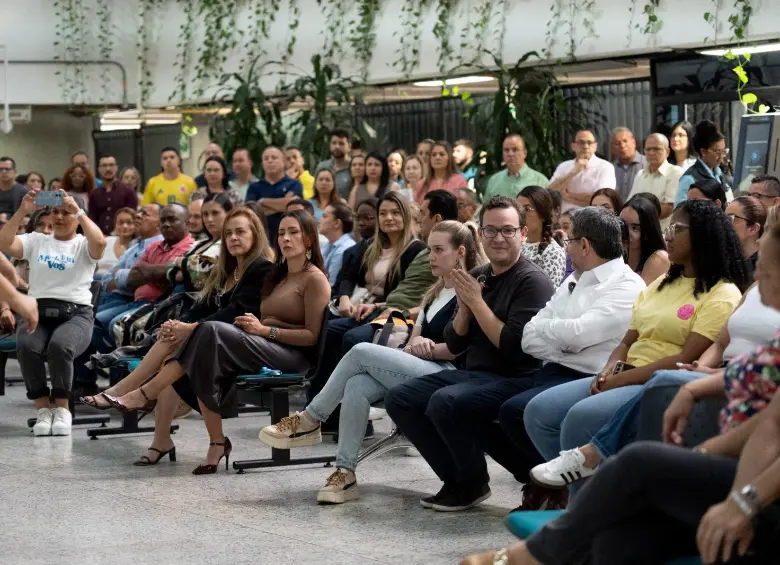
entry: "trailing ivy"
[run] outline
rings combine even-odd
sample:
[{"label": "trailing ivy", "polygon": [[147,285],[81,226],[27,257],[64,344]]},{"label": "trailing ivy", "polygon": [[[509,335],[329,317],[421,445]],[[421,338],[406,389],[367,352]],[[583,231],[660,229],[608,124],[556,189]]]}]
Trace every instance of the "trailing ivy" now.
[{"label": "trailing ivy", "polygon": [[483,53],[488,50],[491,37],[489,30],[493,15],[494,0],[477,0],[470,14],[467,5],[461,15],[463,22],[459,36],[459,45],[458,66],[467,68],[476,66],[480,64]]},{"label": "trailing ivy", "polygon": [[[72,15],[73,2],[69,0],[58,0],[53,3],[54,17],[57,22],[61,22],[55,29],[55,38],[53,43],[55,51],[54,61],[71,61],[76,60],[75,51],[78,47],[76,40],[76,34],[77,28],[72,24],[74,19]],[[72,69],[72,65],[64,65],[62,69],[55,71],[64,100],[70,104],[75,103],[75,93]]]},{"label": "trailing ivy", "polygon": [[376,34],[374,28],[377,16],[381,8],[381,4],[380,0],[357,0],[358,14],[356,19],[350,20],[350,33],[348,39],[354,53],[360,63],[360,74],[363,80],[367,79],[376,41]]},{"label": "trailing ivy", "polygon": [[403,73],[404,78],[409,79],[413,71],[420,65],[420,49],[423,27],[423,13],[432,5],[432,0],[404,0],[401,12],[401,31],[395,31],[392,35],[398,39],[398,47],[395,52],[396,56],[392,66]]},{"label": "trailing ivy", "polygon": [[712,37],[705,38],[705,43],[708,42],[717,43],[721,25],[719,19],[720,12],[722,5],[722,0],[710,0],[712,6],[711,11],[707,11],[703,15],[704,20],[709,23],[713,31]]},{"label": "trailing ivy", "polygon": [[321,34],[324,38],[322,49],[323,56],[326,61],[332,61],[335,57],[341,59],[342,52],[347,43],[347,39],[348,23],[347,14],[353,5],[352,0],[317,0],[318,5],[324,9],[325,20],[322,29]]},{"label": "trailing ivy", "polygon": [[438,67],[440,72],[446,72],[447,67],[451,60],[453,54],[453,50],[450,37],[451,29],[451,24],[450,17],[454,8],[458,0],[437,0],[437,20],[432,32],[439,41],[438,52]]},{"label": "trailing ivy", "polygon": [[550,17],[546,25],[545,38],[545,44],[542,52],[545,59],[551,59],[553,50],[557,43],[557,35],[563,19],[564,3],[565,0],[553,0],[550,9]]},{"label": "trailing ivy", "polygon": [[490,27],[493,31],[493,40],[492,51],[495,53],[503,53],[504,40],[506,31],[506,17],[508,0],[494,0],[492,14],[492,20]]},{"label": "trailing ivy", "polygon": [[293,54],[297,39],[298,31],[300,24],[301,11],[298,0],[289,0],[288,13],[288,24],[287,40],[282,57],[283,69],[286,74],[289,59]]},{"label": "trailing ivy", "polygon": [[138,21],[139,31],[137,35],[136,54],[139,71],[139,102],[142,107],[146,105],[153,88],[153,83],[150,59],[150,48],[152,27],[156,20],[154,16],[154,8],[163,0],[140,0],[139,3]]},{"label": "trailing ivy", "polygon": [[656,11],[660,4],[660,0],[649,0],[644,6],[643,13],[646,17],[645,24],[639,27],[642,34],[654,36],[658,34],[663,26],[663,22],[658,17]]},{"label": "trailing ivy", "polygon": [[249,11],[247,15],[248,29],[248,40],[244,46],[244,51],[240,63],[241,72],[247,74],[252,63],[267,52],[262,43],[270,40],[270,31],[275,22],[281,7],[281,0],[253,0],[249,5]]},{"label": "trailing ivy", "polygon": [[746,39],[748,28],[753,11],[752,0],[735,0],[734,5],[737,11],[730,16],[729,16],[728,20],[733,37],[739,41],[742,41]]},{"label": "trailing ivy", "polygon": [[238,46],[243,36],[243,31],[238,29],[236,25],[236,16],[239,6],[239,0],[202,0],[197,15],[204,25],[204,36],[197,50],[197,58],[194,69],[195,97],[202,97],[207,87],[215,85],[223,73],[223,69],[231,52]]},{"label": "trailing ivy", "polygon": [[195,28],[195,14],[198,9],[198,0],[177,0],[182,7],[185,17],[185,22],[181,24],[177,46],[177,53],[175,66],[177,70],[177,74],[175,78],[175,89],[169,98],[169,101],[177,100],[184,102],[187,98],[192,60],[191,56],[193,39]]},{"label": "trailing ivy", "polygon": [[[103,60],[112,60],[114,42],[114,36],[111,23],[111,12],[108,0],[97,0],[96,12],[95,14],[98,22],[97,39],[99,58]],[[108,102],[109,98],[109,81],[101,81],[103,98],[103,103]],[[108,69],[104,69],[104,73]]]}]

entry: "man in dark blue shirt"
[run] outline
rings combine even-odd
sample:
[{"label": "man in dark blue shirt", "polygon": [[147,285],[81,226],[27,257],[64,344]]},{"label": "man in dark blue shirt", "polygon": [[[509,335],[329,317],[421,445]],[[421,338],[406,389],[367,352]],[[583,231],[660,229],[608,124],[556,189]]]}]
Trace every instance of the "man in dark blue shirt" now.
[{"label": "man in dark blue shirt", "polygon": [[260,202],[267,219],[269,235],[269,240],[273,246],[276,241],[276,236],[281,218],[289,202],[303,196],[303,188],[300,182],[287,176],[285,172],[284,154],[279,147],[269,146],[264,151],[262,157],[262,166],[264,173],[264,178],[250,185],[247,192],[246,201],[256,200]]}]

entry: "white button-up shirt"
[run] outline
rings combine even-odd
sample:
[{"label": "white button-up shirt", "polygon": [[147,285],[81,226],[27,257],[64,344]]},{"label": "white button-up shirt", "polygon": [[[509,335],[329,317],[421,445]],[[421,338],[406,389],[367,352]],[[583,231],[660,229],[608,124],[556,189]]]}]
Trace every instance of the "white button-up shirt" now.
[{"label": "white button-up shirt", "polygon": [[[590,159],[585,169],[576,175],[570,180],[569,187],[569,192],[579,194],[591,194],[602,188],[616,188],[616,178],[614,166],[609,162],[594,155]],[[575,160],[568,160],[559,164],[550,180],[551,183],[569,174],[575,168]],[[580,207],[564,200],[562,206],[562,211],[579,208]]]},{"label": "white button-up shirt", "polygon": [[[636,194],[646,192],[651,193],[658,197],[661,203],[665,203],[674,204],[679,185],[680,178],[683,173],[682,169],[665,160],[655,173],[651,173],[647,167],[638,173],[635,179],[629,198]],[[666,229],[670,225],[671,216],[661,220],[661,225],[662,229]]]},{"label": "white button-up shirt", "polygon": [[[524,352],[546,362],[553,362],[581,372],[595,374],[602,370],[610,356],[629,328],[633,304],[646,285],[640,276],[633,272],[620,257],[581,274],[576,272],[567,277],[547,304],[526,325],[523,333],[522,344]],[[576,285],[570,291],[570,282]]]}]

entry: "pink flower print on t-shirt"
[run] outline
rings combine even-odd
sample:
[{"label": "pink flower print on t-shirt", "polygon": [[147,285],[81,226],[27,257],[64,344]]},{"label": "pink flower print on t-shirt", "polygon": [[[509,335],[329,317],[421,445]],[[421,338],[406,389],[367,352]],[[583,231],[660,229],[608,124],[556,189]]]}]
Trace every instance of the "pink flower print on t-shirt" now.
[{"label": "pink flower print on t-shirt", "polygon": [[677,315],[679,319],[683,320],[687,320],[691,318],[694,314],[695,310],[693,304],[687,304],[680,307],[677,311]]}]

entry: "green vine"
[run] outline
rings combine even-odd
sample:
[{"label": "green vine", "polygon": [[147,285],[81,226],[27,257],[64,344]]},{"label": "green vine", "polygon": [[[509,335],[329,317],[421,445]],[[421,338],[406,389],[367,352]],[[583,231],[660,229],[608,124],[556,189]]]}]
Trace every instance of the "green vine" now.
[{"label": "green vine", "polygon": [[[489,29],[492,20],[494,5],[494,0],[479,0],[475,5],[471,14],[465,8],[462,18],[464,22],[459,35],[459,46],[458,67],[474,67],[480,64],[483,53],[488,48],[491,37]],[[470,55],[466,55],[470,51]]]},{"label": "green vine", "polygon": [[[68,0],[58,0],[53,3],[54,15],[55,21],[63,22],[55,28],[55,38],[53,43],[55,50],[54,60],[61,61],[70,61],[75,60],[74,53],[75,46],[73,45],[76,29],[70,25],[71,17],[69,17],[72,7],[72,3]],[[71,66],[64,66],[62,70],[56,70],[55,73],[58,78],[58,85],[62,93],[63,99],[69,103],[73,103],[75,97],[74,90],[74,82],[71,76]]]},{"label": "green vine", "polygon": [[270,41],[270,31],[274,23],[281,8],[281,0],[254,0],[250,5],[250,11],[248,15],[248,24],[249,36],[246,44],[244,53],[239,63],[242,73],[247,74],[251,65],[260,57],[267,54],[266,50],[263,46],[263,41]]},{"label": "green vine", "polygon": [[[114,42],[114,36],[111,25],[111,12],[108,0],[97,0],[96,15],[98,21],[97,40],[100,59],[105,60],[112,60]],[[109,81],[102,81],[103,101],[108,103],[109,97]],[[104,73],[108,70],[104,68]]]},{"label": "green vine", "polygon": [[722,5],[722,0],[710,0],[712,7],[711,11],[705,12],[703,16],[705,21],[709,23],[713,31],[713,38],[705,38],[705,43],[708,42],[717,43],[721,25],[719,20],[719,16]]},{"label": "green vine", "polygon": [[544,58],[548,60],[552,58],[552,53],[554,48],[557,43],[557,34],[563,19],[564,0],[554,0],[550,7],[550,18],[546,24],[545,39],[545,45],[542,51]]},{"label": "green vine", "polygon": [[643,13],[646,17],[645,24],[639,27],[642,34],[655,36],[659,33],[663,26],[663,22],[658,17],[656,11],[660,4],[660,0],[649,0],[644,6]]},{"label": "green vine", "polygon": [[440,72],[445,72],[453,53],[453,49],[450,38],[451,28],[450,16],[458,0],[437,0],[437,21],[433,28],[433,34],[439,40],[438,53],[438,67]]},{"label": "green vine", "polygon": [[376,34],[374,28],[377,16],[381,9],[381,4],[380,0],[358,0],[358,14],[357,19],[350,20],[350,34],[348,40],[360,64],[361,76],[363,80],[367,79],[376,41]]},{"label": "green vine", "polygon": [[[595,21],[601,13],[596,10],[596,0],[570,0],[569,7],[569,50],[568,55],[572,60],[576,59],[576,51],[586,40],[599,38],[595,28]],[[584,32],[579,38],[577,32],[580,28]],[[577,20],[580,16],[579,22],[579,26]]]},{"label": "green vine", "polygon": [[153,88],[153,79],[149,57],[150,53],[151,36],[150,32],[155,20],[154,15],[154,8],[163,1],[161,0],[140,0],[138,17],[139,25],[139,31],[136,45],[137,51],[137,59],[139,66],[139,91],[140,93],[139,102],[142,107],[146,105]]},{"label": "green vine", "polygon": [[180,27],[180,31],[178,41],[176,46],[177,50],[176,61],[175,66],[177,70],[177,74],[175,78],[175,89],[169,98],[169,101],[177,100],[184,101],[187,99],[187,90],[192,62],[191,55],[195,26],[195,15],[198,3],[194,0],[179,0],[185,15],[185,21]]},{"label": "green vine", "polygon": [[318,5],[324,9],[325,19],[321,34],[324,38],[322,49],[323,57],[326,61],[331,61],[336,57],[342,56],[342,50],[347,42],[347,25],[348,21],[344,14],[348,13],[353,4],[351,0],[317,0]]},{"label": "green vine", "polygon": [[508,0],[495,0],[493,7],[493,20],[490,25],[491,29],[493,29],[493,41],[492,50],[496,53],[503,53],[504,40],[506,31],[506,16]]},{"label": "green vine", "polygon": [[420,48],[423,28],[422,26],[423,14],[430,6],[433,0],[404,0],[401,12],[401,26],[402,32],[396,31],[392,35],[398,38],[399,45],[395,52],[396,56],[392,66],[402,72],[405,78],[409,79],[414,69],[418,67],[420,60]]},{"label": "green vine", "polygon": [[748,27],[753,11],[752,0],[735,0],[734,5],[737,11],[728,18],[728,20],[733,37],[739,41],[742,41],[746,39]]},{"label": "green vine", "polygon": [[209,82],[216,83],[223,73],[223,68],[227,61],[230,54],[239,44],[244,34],[236,25],[236,16],[239,6],[239,0],[202,0],[197,14],[204,23],[204,37],[197,50],[197,58],[194,69],[195,97],[202,97]]},{"label": "green vine", "polygon": [[286,73],[289,60],[293,54],[297,39],[298,31],[300,24],[301,11],[298,0],[289,0],[288,13],[288,29],[286,45],[282,56],[283,72]]}]

